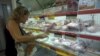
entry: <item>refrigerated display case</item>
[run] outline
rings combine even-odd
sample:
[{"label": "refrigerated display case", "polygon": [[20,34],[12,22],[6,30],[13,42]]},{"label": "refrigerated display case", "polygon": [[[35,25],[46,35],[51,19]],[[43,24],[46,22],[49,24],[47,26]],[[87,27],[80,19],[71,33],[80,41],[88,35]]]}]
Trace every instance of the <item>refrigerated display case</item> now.
[{"label": "refrigerated display case", "polygon": [[[99,45],[100,47],[100,31],[99,26],[100,28],[99,23],[100,25],[99,20],[100,22],[99,17],[100,9],[98,9],[99,7],[96,3],[100,1],[98,0],[79,0],[79,4],[78,4],[79,6],[78,11],[69,11],[71,12],[65,11],[61,11],[60,12],[61,8],[58,9],[60,10],[54,13],[49,14],[50,11],[50,9],[45,11],[45,12],[42,13],[42,15],[42,16],[38,16],[39,19],[37,20],[32,17],[35,15],[31,15],[30,17],[25,26],[23,26],[25,31],[28,32],[33,32],[33,34],[40,34],[46,29],[49,27],[50,27],[50,31],[47,33],[49,33],[47,38],[41,39],[36,40],[37,43],[44,46],[49,47],[49,48],[55,50],[58,54],[59,49],[62,53],[66,53],[69,54],[67,53],[71,54],[68,56],[83,56],[81,55],[90,56],[99,56],[100,50]],[[41,20],[41,17],[45,17],[43,18],[42,19],[44,20]],[[85,7],[85,8],[82,7],[86,6]],[[88,1],[90,2],[85,2]],[[41,13],[39,14],[40,15],[41,15]],[[54,11],[56,11],[55,9]],[[48,10],[49,12],[47,12]],[[54,10],[54,7],[53,8]],[[51,19],[52,18],[54,19]]]}]

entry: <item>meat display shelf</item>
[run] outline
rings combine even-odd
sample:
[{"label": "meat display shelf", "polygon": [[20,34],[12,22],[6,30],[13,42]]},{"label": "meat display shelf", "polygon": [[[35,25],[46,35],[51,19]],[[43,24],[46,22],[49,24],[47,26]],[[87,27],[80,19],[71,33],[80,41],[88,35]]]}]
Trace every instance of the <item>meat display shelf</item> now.
[{"label": "meat display shelf", "polygon": [[[53,33],[55,33],[63,35],[67,35],[71,36],[76,37],[78,32],[74,31],[68,31],[56,30],[51,30],[48,32]],[[38,28],[39,29],[34,28],[24,28],[28,30],[25,31],[44,31],[40,29]]]},{"label": "meat display shelf", "polygon": [[85,38],[89,39],[96,40],[100,41],[100,36],[93,36],[84,34],[80,34],[79,38],[80,37],[81,38]]},{"label": "meat display shelf", "polygon": [[[42,39],[38,39],[36,42],[41,45],[41,44],[51,48],[51,49],[55,50],[59,50],[65,53],[67,53],[71,55],[71,56],[75,56],[76,55],[77,56],[78,55],[77,51],[78,53],[78,50],[75,51],[73,48],[66,46],[61,45],[63,44],[58,44],[58,45],[51,41],[50,38],[52,39],[54,37],[49,37],[49,39],[45,41]],[[90,54],[98,56],[100,55],[100,52],[92,49],[90,48],[85,49],[87,50],[83,49],[81,50],[82,52],[87,53],[88,52]]]},{"label": "meat display shelf", "polygon": [[76,13],[81,14],[89,14],[100,13],[100,9],[88,9],[90,10],[85,10],[79,11]]},{"label": "meat display shelf", "polygon": [[77,15],[77,11],[68,11],[70,12],[66,11],[68,12],[59,12],[55,13],[55,16],[60,16],[65,15],[72,16]]},{"label": "meat display shelf", "polygon": [[100,41],[100,32],[92,33],[87,32],[83,31],[78,33],[79,35],[79,37],[84,38],[95,40],[96,40]]},{"label": "meat display shelf", "polygon": [[45,45],[45,46],[50,48],[51,49],[56,50],[54,51],[58,51],[58,50],[62,52],[70,55],[71,56],[76,56],[75,52],[71,51],[73,50],[66,49],[60,46],[54,46],[50,44],[44,42],[36,41],[37,43],[41,45]]},{"label": "meat display shelf", "polygon": [[[68,11],[70,12],[66,11],[64,12],[62,11],[58,12],[57,12],[52,15],[55,16],[65,16],[63,15],[72,16],[77,16],[77,11]],[[43,16],[39,16],[42,17],[47,17],[51,15],[41,15]]]},{"label": "meat display shelf", "polygon": [[[79,36],[81,38],[85,38],[89,39],[96,40],[100,41],[100,32],[95,33],[83,32],[85,31],[81,32],[73,31],[68,31],[56,30],[51,30],[50,33],[54,33],[62,35],[66,35],[70,36],[75,37]],[[30,28],[32,29],[27,29],[30,30],[35,31],[33,30],[39,31],[43,31],[40,29],[36,29]]]},{"label": "meat display shelf", "polygon": [[77,36],[77,32],[72,31],[68,31],[56,30],[51,30],[52,33],[55,33],[65,35],[76,37]]},{"label": "meat display shelf", "polygon": [[71,55],[71,56],[75,56],[76,55],[75,51],[74,51],[71,49],[66,47],[66,49],[63,45],[59,44],[61,45],[58,45],[51,40],[56,37],[52,37],[50,34],[51,38],[50,36],[49,39],[45,41],[43,40],[45,39],[38,39],[37,38],[36,43],[44,45],[51,48],[52,49],[56,51],[57,50],[59,50],[65,53],[67,53]]},{"label": "meat display shelf", "polygon": [[100,41],[100,32],[92,33],[82,31],[84,32],[80,32],[70,31],[58,31],[60,30],[57,31],[53,30],[52,32],[65,35],[76,37],[79,36],[81,38],[85,38],[95,40]]}]

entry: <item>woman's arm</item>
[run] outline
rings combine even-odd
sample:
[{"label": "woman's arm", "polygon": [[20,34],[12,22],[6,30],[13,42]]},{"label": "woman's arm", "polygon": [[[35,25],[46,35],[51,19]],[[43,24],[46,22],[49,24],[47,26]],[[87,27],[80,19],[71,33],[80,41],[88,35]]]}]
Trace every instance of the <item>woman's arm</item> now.
[{"label": "woman's arm", "polygon": [[6,27],[16,42],[30,42],[38,38],[43,38],[47,36],[46,34],[36,35],[38,36],[30,35],[22,35],[18,25],[15,21],[11,20],[10,20],[7,25]]}]

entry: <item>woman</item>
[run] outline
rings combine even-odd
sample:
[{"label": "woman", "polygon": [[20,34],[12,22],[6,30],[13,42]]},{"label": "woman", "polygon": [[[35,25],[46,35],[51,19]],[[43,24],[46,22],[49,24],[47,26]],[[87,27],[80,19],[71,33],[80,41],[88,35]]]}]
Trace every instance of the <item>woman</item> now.
[{"label": "woman", "polygon": [[[28,45],[30,46],[30,49],[32,49],[31,51],[33,50],[32,47],[33,49],[34,43],[31,44],[32,41],[33,43],[33,40],[40,38],[48,37],[46,36],[48,35],[44,33],[39,35],[27,35],[22,32],[24,32],[20,27],[20,23],[25,23],[28,18],[29,14],[29,10],[28,12],[27,8],[23,7],[24,6],[20,6],[16,8],[13,12],[8,21],[6,25],[6,32],[5,30],[6,34],[6,56],[17,56],[18,51],[17,53],[15,46],[15,42],[19,44],[22,43],[24,43],[25,46],[24,47]],[[30,54],[30,51],[30,50],[26,48],[26,51],[29,51]],[[40,51],[42,50],[41,47],[37,47],[41,49]],[[39,56],[36,54],[35,54],[35,56]],[[37,53],[41,53],[42,52],[37,52]],[[28,44],[29,42],[30,44]]]},{"label": "woman", "polygon": [[19,23],[25,23],[28,18],[29,12],[30,11],[26,10],[28,9],[22,6],[20,6],[18,7],[14,10],[7,23],[6,26],[5,33],[6,31],[6,55],[9,56],[17,56],[17,52],[15,46],[15,42],[20,43],[25,43],[30,42],[38,38],[43,38],[47,36],[46,34],[36,35],[38,36],[30,35],[24,35],[19,25],[21,24]]}]

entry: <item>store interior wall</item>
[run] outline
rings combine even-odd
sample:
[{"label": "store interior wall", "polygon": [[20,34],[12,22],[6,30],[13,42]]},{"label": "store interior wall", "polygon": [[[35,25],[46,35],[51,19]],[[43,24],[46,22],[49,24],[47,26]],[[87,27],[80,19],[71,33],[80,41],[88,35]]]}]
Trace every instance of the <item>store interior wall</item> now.
[{"label": "store interior wall", "polygon": [[4,50],[5,48],[5,43],[3,31],[3,27],[2,26],[3,22],[1,21],[5,20],[3,18],[3,12],[1,4],[0,5],[0,50]]},{"label": "store interior wall", "polygon": [[5,43],[6,45],[5,41],[5,37],[4,30],[3,30],[5,26],[6,22],[8,19],[8,17],[11,13],[11,8],[12,8],[11,4],[11,0],[0,0],[0,51],[5,50]]}]

